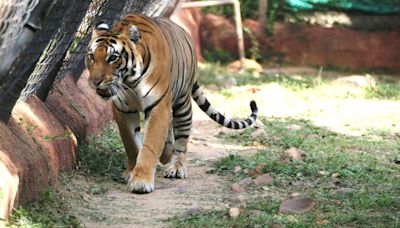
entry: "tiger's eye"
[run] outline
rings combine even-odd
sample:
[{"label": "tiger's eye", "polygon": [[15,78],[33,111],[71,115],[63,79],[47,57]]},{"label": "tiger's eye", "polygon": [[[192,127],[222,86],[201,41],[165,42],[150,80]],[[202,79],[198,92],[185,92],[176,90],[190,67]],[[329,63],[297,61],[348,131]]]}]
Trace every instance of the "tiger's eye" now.
[{"label": "tiger's eye", "polygon": [[108,60],[110,62],[116,61],[118,58],[118,56],[116,55],[111,55]]},{"label": "tiger's eye", "polygon": [[91,52],[91,54],[88,54],[88,58],[91,60],[94,60],[94,56]]}]

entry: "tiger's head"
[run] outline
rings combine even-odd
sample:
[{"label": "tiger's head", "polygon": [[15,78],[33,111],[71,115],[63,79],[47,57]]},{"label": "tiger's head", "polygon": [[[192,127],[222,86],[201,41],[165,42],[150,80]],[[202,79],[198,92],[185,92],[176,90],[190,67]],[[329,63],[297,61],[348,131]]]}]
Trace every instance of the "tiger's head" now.
[{"label": "tiger's head", "polygon": [[105,99],[107,99],[118,96],[119,91],[123,91],[127,88],[129,83],[133,82],[136,78],[140,77],[142,66],[142,59],[136,48],[136,44],[140,41],[140,32],[136,26],[128,24],[121,26],[115,26],[111,29],[107,23],[99,23],[93,31],[91,40],[88,47],[85,62],[90,73],[89,80],[89,84],[99,95]]}]

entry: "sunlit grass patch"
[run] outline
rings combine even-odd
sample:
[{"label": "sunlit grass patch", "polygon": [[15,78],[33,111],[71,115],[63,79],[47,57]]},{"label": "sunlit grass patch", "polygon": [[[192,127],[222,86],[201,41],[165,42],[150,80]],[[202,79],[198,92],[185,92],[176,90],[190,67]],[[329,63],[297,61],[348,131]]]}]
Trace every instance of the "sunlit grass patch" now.
[{"label": "sunlit grass patch", "polygon": [[393,83],[380,83],[374,87],[367,87],[366,90],[366,98],[369,99],[391,100],[396,100],[396,101],[400,100],[400,85]]},{"label": "sunlit grass patch", "polygon": [[[274,182],[265,189],[253,186],[246,187],[246,191],[265,197],[254,198],[245,206],[241,207],[241,215],[236,219],[230,218],[227,212],[210,213],[196,216],[185,220],[178,220],[176,224],[188,226],[206,226],[215,222],[221,225],[244,227],[245,226],[269,226],[273,224],[278,224],[288,227],[313,227],[323,222],[326,226],[389,227],[395,227],[400,225],[400,198],[397,194],[400,188],[399,172],[400,168],[396,161],[400,154],[400,146],[399,135],[381,132],[377,135],[372,131],[360,137],[356,137],[339,134],[320,127],[313,126],[311,121],[291,119],[263,119],[265,126],[265,135],[255,137],[251,136],[253,128],[220,136],[227,140],[245,145],[260,144],[266,146],[253,156],[230,155],[217,161],[214,169],[217,174],[231,176],[233,181],[238,181],[248,176],[250,171],[255,169],[261,163],[267,164],[261,172],[270,174],[274,178]],[[317,203],[314,209],[310,212],[298,215],[282,215],[277,211],[282,198],[290,198],[293,192],[297,192],[302,196],[312,197]],[[291,147],[304,152],[302,160],[287,160],[285,152]],[[233,171],[236,166],[241,166],[241,170],[232,175]],[[254,216],[254,209],[261,211]],[[341,189],[345,189],[346,193],[340,193]],[[295,184],[301,182],[302,186]]]}]

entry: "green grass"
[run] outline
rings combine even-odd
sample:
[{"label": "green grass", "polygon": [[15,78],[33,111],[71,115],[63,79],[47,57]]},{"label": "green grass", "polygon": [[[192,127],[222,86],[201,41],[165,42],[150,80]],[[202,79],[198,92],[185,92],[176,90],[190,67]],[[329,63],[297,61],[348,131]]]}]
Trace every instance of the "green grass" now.
[{"label": "green grass", "polygon": [[23,227],[30,228],[53,227],[80,227],[80,222],[72,213],[66,204],[53,189],[49,188],[41,195],[39,200],[33,203],[26,206],[14,209],[12,216],[9,222],[8,227]]},{"label": "green grass", "polygon": [[[324,77],[318,79],[315,75],[307,74],[297,75],[290,75],[279,73],[263,73],[257,76],[250,70],[238,73],[229,73],[224,65],[216,63],[206,63],[199,66],[198,73],[198,79],[201,85],[217,85],[219,88],[224,89],[226,95],[230,93],[225,90],[230,88],[233,86],[238,86],[251,85],[256,86],[275,83],[293,92],[306,93],[314,89],[320,88],[324,91],[326,87],[332,87],[331,82],[342,76],[340,71],[336,76]],[[400,100],[400,84],[396,82],[399,80],[386,75],[372,76],[361,72],[357,75],[366,75],[376,80],[376,86],[369,86],[362,88],[354,88],[353,91],[343,91],[335,96],[345,98],[357,98],[383,100],[392,100],[396,101]],[[343,72],[348,75],[352,72]],[[322,91],[316,91],[319,93]]]},{"label": "green grass", "polygon": [[390,100],[396,100],[396,101],[400,100],[400,87],[398,84],[390,83],[381,83],[374,87],[370,87],[366,88],[366,98],[371,99]]},{"label": "green grass", "polygon": [[[208,227],[215,223],[219,226],[254,227],[261,227],[273,224],[280,224],[286,227],[312,227],[317,226],[317,221],[328,221],[327,227],[400,227],[400,198],[398,194],[400,190],[399,165],[395,162],[400,154],[400,135],[381,131],[379,135],[367,134],[360,137],[347,136],[332,132],[327,129],[314,126],[308,121],[291,119],[263,119],[266,131],[266,135],[254,138],[250,136],[253,129],[221,136],[222,138],[245,145],[260,144],[266,147],[253,156],[230,155],[215,162],[215,172],[220,175],[230,175],[234,182],[248,176],[247,171],[254,170],[260,162],[267,164],[262,173],[269,173],[274,179],[273,185],[268,186],[268,192],[273,192],[272,196],[257,198],[241,208],[242,214],[236,219],[232,220],[225,211],[212,212],[195,216],[184,220],[175,220],[174,226],[191,227]],[[313,211],[300,215],[283,215],[278,213],[279,204],[282,198],[289,198],[292,192],[299,192],[304,196],[312,197],[317,203]],[[300,161],[289,161],[284,158],[284,151],[293,147],[305,152],[305,157]],[[335,194],[334,191],[341,188],[350,188],[354,191],[347,194]],[[252,186],[246,189],[254,194],[264,190]],[[307,187],[299,188],[292,184],[297,181],[304,182]],[[239,165],[243,170],[232,175],[233,168]],[[263,212],[258,216],[253,215],[255,209]],[[335,173],[340,174],[336,179],[330,176]],[[289,128],[294,125],[300,126],[295,130]]]},{"label": "green grass", "polygon": [[123,181],[121,174],[125,169],[127,164],[127,160],[124,148],[117,130],[114,125],[109,125],[111,126],[106,127],[102,134],[98,136],[94,136],[88,139],[88,141],[82,144],[79,149],[78,156],[78,167],[79,171],[88,175],[96,176],[100,176],[110,178],[117,181]]},{"label": "green grass", "polygon": [[298,91],[306,89],[312,88],[318,85],[316,78],[310,75],[305,75],[301,76],[297,75],[271,74],[261,74],[260,76],[256,76],[252,70],[245,70],[244,72],[236,73],[229,73],[225,66],[218,64],[206,63],[199,66],[198,73],[198,79],[201,85],[207,86],[212,84],[218,86],[222,88],[227,88],[227,85],[239,86],[248,85],[260,85],[270,83],[276,83],[294,91]]}]

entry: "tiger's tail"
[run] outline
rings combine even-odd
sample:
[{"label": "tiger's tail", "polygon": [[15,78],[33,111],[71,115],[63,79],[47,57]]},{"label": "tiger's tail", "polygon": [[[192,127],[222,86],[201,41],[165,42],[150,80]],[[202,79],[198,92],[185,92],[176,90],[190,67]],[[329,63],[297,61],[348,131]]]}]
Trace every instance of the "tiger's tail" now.
[{"label": "tiger's tail", "polygon": [[229,119],[227,118],[218,111],[213,108],[203,93],[202,89],[201,89],[196,81],[193,86],[192,91],[192,96],[193,98],[201,109],[203,111],[212,119],[219,124],[228,128],[235,129],[241,129],[246,128],[250,126],[256,121],[258,113],[258,109],[255,101],[252,100],[250,103],[250,107],[252,112],[248,119],[242,120],[235,120]]}]

